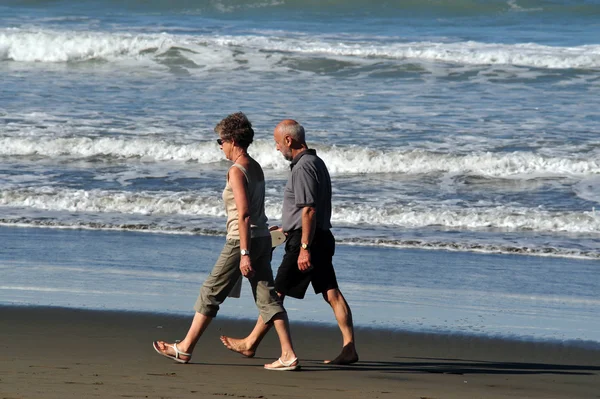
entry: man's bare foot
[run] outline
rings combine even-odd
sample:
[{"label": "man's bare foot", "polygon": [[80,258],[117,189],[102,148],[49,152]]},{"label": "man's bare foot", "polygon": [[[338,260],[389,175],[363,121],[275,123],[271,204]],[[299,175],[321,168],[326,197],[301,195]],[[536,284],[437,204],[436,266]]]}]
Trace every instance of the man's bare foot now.
[{"label": "man's bare foot", "polygon": [[356,363],[359,359],[357,352],[353,343],[350,343],[343,347],[342,351],[335,359],[331,360],[325,360],[324,362],[325,364],[340,365],[346,365]]},{"label": "man's bare foot", "polygon": [[246,357],[251,358],[255,356],[255,350],[248,345],[246,343],[244,339],[240,339],[232,338],[225,336],[221,336],[220,339],[223,344],[226,348],[230,350],[238,353]]}]

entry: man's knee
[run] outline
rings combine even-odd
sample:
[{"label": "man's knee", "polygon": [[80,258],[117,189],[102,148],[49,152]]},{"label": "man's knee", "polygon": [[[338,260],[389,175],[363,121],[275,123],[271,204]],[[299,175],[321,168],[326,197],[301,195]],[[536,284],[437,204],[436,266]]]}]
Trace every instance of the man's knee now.
[{"label": "man's knee", "polygon": [[323,293],[323,297],[325,301],[331,305],[333,305],[341,301],[344,301],[344,297],[339,289],[335,288],[336,289],[330,289],[324,292]]}]

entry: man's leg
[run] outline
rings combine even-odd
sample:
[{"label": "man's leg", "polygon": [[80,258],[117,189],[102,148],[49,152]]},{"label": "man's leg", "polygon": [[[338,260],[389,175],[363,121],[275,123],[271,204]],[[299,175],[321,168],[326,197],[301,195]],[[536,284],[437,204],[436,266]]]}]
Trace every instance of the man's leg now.
[{"label": "man's leg", "polygon": [[331,306],[343,337],[343,346],[342,351],[334,360],[326,360],[325,363],[332,364],[349,364],[357,362],[359,358],[355,346],[353,323],[351,311],[347,302],[339,289],[335,288],[336,289],[330,289],[323,293],[323,297],[327,303]]},{"label": "man's leg", "polygon": [[[260,343],[272,326],[273,323],[265,324],[261,316],[259,316],[256,325],[250,334],[244,338],[234,338],[226,336],[219,337],[226,348],[239,353],[247,357],[253,357]],[[275,280],[275,287],[278,288],[278,282],[284,286],[288,286],[290,281],[294,281],[294,272],[297,272],[297,262],[300,244],[301,233],[298,231],[288,235],[284,256],[278,270],[277,277]],[[285,296],[278,292],[277,294],[283,303]]]},{"label": "man's leg", "polygon": [[260,343],[271,327],[271,324],[265,324],[261,316],[259,315],[256,325],[250,334],[244,338],[234,338],[223,335],[219,338],[224,345],[224,346],[233,351],[241,354],[246,357],[253,358]]},{"label": "man's leg", "polygon": [[[256,325],[250,334],[244,338],[234,338],[222,335],[220,339],[224,346],[233,351],[242,354],[242,355],[250,358],[254,356],[257,349],[263,339],[271,328],[274,323],[265,324],[261,316],[259,315]],[[283,304],[284,295],[278,294],[280,297]]]}]

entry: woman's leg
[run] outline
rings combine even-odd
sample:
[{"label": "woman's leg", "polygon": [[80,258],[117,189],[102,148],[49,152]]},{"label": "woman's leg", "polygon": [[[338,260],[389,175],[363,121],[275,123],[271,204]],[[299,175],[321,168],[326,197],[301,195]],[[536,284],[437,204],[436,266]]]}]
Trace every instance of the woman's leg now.
[{"label": "woman's leg", "polygon": [[241,273],[239,269],[239,240],[228,240],[225,245],[213,269],[200,290],[200,293],[194,307],[196,311],[190,327],[186,336],[182,341],[175,344],[171,344],[161,341],[155,341],[155,347],[160,353],[176,356],[175,345],[178,351],[184,353],[178,356],[181,360],[188,361],[191,359],[191,355],[198,341],[217,313],[221,304],[235,285]]},{"label": "woman's leg", "polygon": [[[213,317],[203,315],[203,314],[196,312],[191,325],[185,338],[180,342],[176,343],[177,349],[186,354],[181,354],[177,357],[188,362],[191,358],[191,355],[199,339],[208,326],[212,322]],[[162,352],[176,357],[176,354],[174,346],[163,341],[156,341],[156,347]]]}]

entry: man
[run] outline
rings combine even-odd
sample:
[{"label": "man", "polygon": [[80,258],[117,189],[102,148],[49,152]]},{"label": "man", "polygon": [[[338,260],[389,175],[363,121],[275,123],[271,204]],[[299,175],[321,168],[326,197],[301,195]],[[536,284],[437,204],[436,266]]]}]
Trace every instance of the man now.
[{"label": "man", "polygon": [[[282,298],[288,295],[302,300],[310,282],[316,294],[321,293],[324,299],[332,308],[343,337],[343,347],[341,352],[335,359],[324,361],[329,364],[350,364],[358,361],[358,356],[355,346],[353,325],[351,311],[338,286],[332,262],[335,249],[335,240],[330,231],[331,225],[331,183],[329,174],[326,166],[313,149],[309,149],[306,143],[304,128],[296,121],[287,119],[279,123],[274,130],[274,138],[277,150],[291,163],[291,173],[284,192],[282,228],[287,235],[285,254],[275,280],[275,289]],[[246,338],[240,339],[222,336],[221,340],[227,348],[248,357],[253,357],[261,341],[270,327],[261,320],[260,316],[254,329]]]}]

